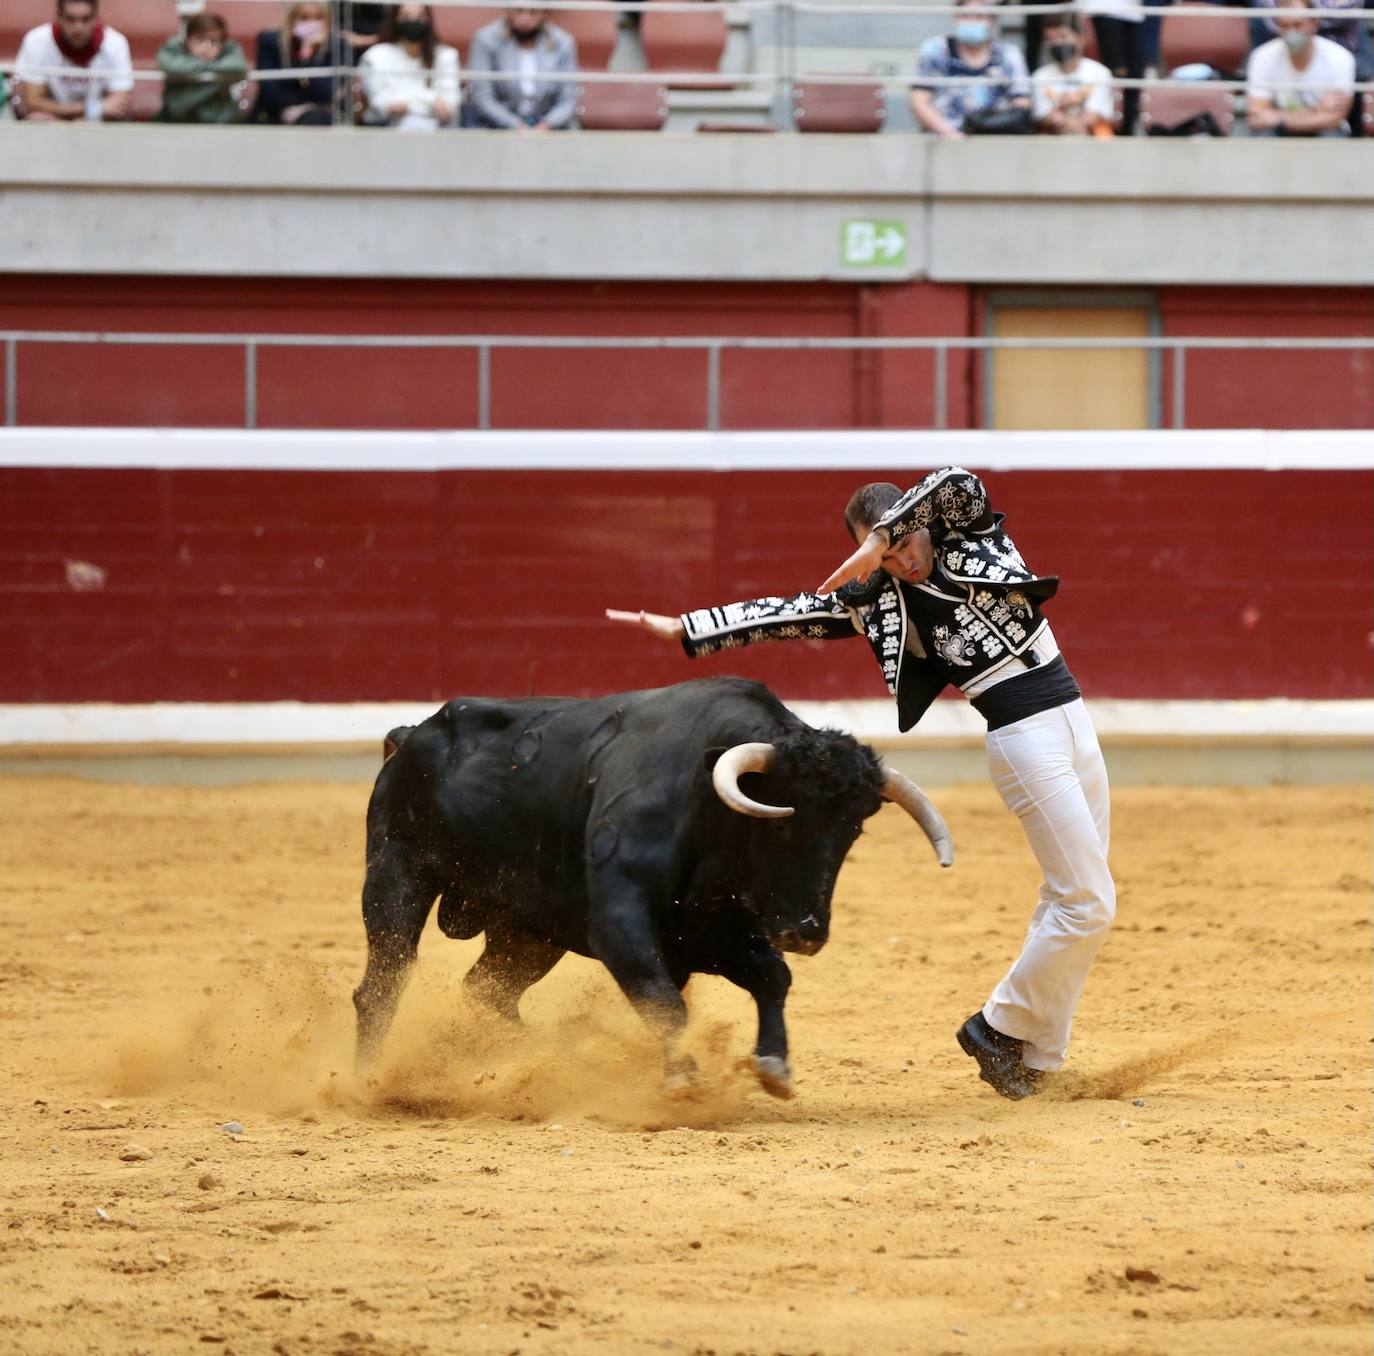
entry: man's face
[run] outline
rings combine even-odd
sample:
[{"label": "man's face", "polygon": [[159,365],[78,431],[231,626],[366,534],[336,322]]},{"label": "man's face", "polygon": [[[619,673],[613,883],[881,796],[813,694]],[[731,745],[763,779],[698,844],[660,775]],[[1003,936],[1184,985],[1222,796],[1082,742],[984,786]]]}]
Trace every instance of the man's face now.
[{"label": "man's face", "polygon": [[1303,10],[1292,7],[1276,11],[1274,22],[1280,34],[1291,32],[1315,35],[1318,25],[1316,19],[1308,17]]},{"label": "man's face", "polygon": [[547,10],[524,7],[514,7],[508,11],[508,21],[512,32],[519,36],[528,36],[536,33],[544,22]]},{"label": "man's face", "polygon": [[96,7],[86,0],[66,0],[59,7],[57,21],[65,39],[71,46],[80,48],[89,44],[96,21]]},{"label": "man's face", "polygon": [[[1081,42],[1077,33],[1070,27],[1045,27],[1043,38],[1045,50],[1050,52],[1058,60],[1067,61],[1078,55],[1081,49]],[[1059,52],[1067,52],[1071,47],[1072,51],[1061,57]]]},{"label": "man's face", "polygon": [[[929,531],[922,527],[891,546],[881,559],[880,567],[892,577],[910,583],[919,583],[930,577],[934,563],[933,547]],[[860,523],[861,540],[869,534],[870,528]]]}]

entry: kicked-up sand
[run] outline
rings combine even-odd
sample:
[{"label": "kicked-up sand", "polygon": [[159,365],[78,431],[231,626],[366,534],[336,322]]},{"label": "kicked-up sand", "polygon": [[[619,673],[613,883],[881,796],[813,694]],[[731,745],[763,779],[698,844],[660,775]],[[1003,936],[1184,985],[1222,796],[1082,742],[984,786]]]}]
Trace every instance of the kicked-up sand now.
[{"label": "kicked-up sand", "polygon": [[1035,865],[1017,823],[985,785],[936,792],[961,854],[943,873],[908,820],[890,808],[872,821],[838,882],[831,943],[817,958],[796,958],[789,1014],[797,1097],[775,1102],[739,1067],[754,1037],[751,1000],[717,979],[692,980],[690,1040],[704,1078],[687,1096],[665,1096],[654,1044],[599,966],[570,957],[525,997],[523,1032],[467,1007],[458,983],[480,947],[426,931],[419,966],[375,1077],[354,1082],[350,993],[365,956],[358,899],[366,785],[280,782],[229,788],[152,787],[30,777],[0,779],[0,1352],[399,1356],[423,1353],[676,1353],[680,1356],[884,1356],[888,1353],[1368,1353],[1374,1316],[1374,1199],[1371,1195],[1371,794],[1367,787],[1124,789],[1114,793],[1114,859],[1121,909],[1080,1008],[1070,1066],[1039,1098],[1015,1105],[992,1094],[952,1038],[1014,956],[1035,898]]}]

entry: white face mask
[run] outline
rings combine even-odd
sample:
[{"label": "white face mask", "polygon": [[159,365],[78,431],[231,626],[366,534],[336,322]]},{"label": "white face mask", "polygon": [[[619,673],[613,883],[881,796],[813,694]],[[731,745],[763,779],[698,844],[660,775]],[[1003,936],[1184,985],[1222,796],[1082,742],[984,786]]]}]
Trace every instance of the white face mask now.
[{"label": "white face mask", "polygon": [[1283,41],[1291,54],[1297,55],[1307,50],[1311,41],[1311,35],[1305,31],[1287,30],[1282,35]]}]

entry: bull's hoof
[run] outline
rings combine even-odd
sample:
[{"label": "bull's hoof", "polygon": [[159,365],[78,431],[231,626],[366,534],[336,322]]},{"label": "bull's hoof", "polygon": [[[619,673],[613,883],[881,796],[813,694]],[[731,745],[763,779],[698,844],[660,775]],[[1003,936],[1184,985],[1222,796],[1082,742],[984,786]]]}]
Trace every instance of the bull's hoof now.
[{"label": "bull's hoof", "polygon": [[665,1073],[664,1092],[669,1096],[686,1094],[694,1091],[700,1084],[700,1073],[696,1061],[690,1056],[681,1056],[669,1062]]},{"label": "bull's hoof", "polygon": [[793,1097],[792,1079],[790,1067],[784,1056],[756,1056],[754,1063],[757,1077],[764,1090],[772,1096],[785,1100]]}]

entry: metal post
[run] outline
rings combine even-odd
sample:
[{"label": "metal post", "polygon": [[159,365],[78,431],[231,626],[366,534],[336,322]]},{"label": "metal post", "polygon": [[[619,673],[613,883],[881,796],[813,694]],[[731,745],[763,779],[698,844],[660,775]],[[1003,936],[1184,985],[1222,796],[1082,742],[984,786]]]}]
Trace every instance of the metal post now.
[{"label": "metal post", "polygon": [[782,109],[781,122],[784,131],[796,131],[793,93],[795,84],[796,64],[796,35],[795,12],[793,5],[785,1],[778,4],[776,25],[784,60],[784,68],[780,85]]},{"label": "metal post", "polygon": [[721,350],[719,344],[713,343],[707,349],[707,429],[713,432],[720,431],[720,370]]},{"label": "metal post", "polygon": [[479,344],[478,349],[478,429],[489,430],[491,426],[490,378],[491,354],[489,344]]},{"label": "metal post", "polygon": [[1173,426],[1176,431],[1186,428],[1185,411],[1186,388],[1185,367],[1185,355],[1186,351],[1182,345],[1173,345]]},{"label": "metal post", "polygon": [[251,430],[257,428],[257,346],[255,340],[247,339],[244,349],[245,374],[244,411],[244,427]]},{"label": "metal post", "polygon": [[6,409],[6,425],[13,428],[17,423],[17,341],[11,337],[6,343],[4,376]]},{"label": "metal post", "polygon": [[943,345],[938,345],[934,353],[934,411],[935,429],[944,431],[948,426],[947,391],[947,367],[948,349]]}]

